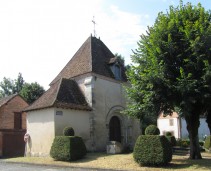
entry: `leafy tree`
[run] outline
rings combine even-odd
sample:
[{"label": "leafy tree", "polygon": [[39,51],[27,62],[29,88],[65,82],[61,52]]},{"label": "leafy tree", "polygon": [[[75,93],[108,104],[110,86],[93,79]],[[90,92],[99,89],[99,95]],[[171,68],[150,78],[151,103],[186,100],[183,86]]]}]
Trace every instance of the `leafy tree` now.
[{"label": "leafy tree", "polygon": [[30,83],[32,84],[26,83],[25,83],[19,94],[30,104],[32,103],[42,95],[45,91],[43,87],[41,86],[36,82],[34,83]]},{"label": "leafy tree", "polygon": [[125,65],[125,60],[123,56],[121,54],[115,53],[114,55],[117,59],[122,65],[123,67],[124,65],[124,68],[126,71],[130,69],[130,65]]},{"label": "leafy tree", "polygon": [[127,74],[132,86],[127,89],[128,96],[131,102],[128,106],[126,113],[139,118],[149,115],[156,115],[163,110],[165,114],[170,114],[177,109],[178,109],[180,115],[185,118],[187,125],[187,129],[189,133],[190,143],[190,159],[201,159],[198,135],[199,119],[200,115],[205,113],[211,101],[211,87],[207,78],[211,78],[211,14],[202,7],[201,4],[194,6],[190,3],[183,5],[183,1],[180,1],[180,5],[177,7],[170,6],[169,10],[167,14],[159,13],[154,25],[148,28],[146,35],[142,35],[141,39],[138,43],[138,49],[135,50],[131,60],[135,63],[127,73]]},{"label": "leafy tree", "polygon": [[121,54],[115,53],[114,56],[118,59],[116,60],[120,61],[120,62],[124,67],[125,63],[125,60],[123,56]]},{"label": "leafy tree", "polygon": [[0,90],[0,96],[3,97],[17,93],[19,93],[22,88],[24,84],[24,80],[21,73],[19,73],[18,76],[17,80],[15,80],[17,79],[13,80],[9,78],[4,77],[3,79],[4,80],[0,82],[0,88],[3,90]]},{"label": "leafy tree", "polygon": [[1,88],[0,92],[2,97],[8,96],[13,94],[16,93],[16,90],[14,81],[9,78],[4,77],[3,79],[4,80],[0,82],[0,88]]},{"label": "leafy tree", "polygon": [[44,92],[45,91],[43,87],[38,84],[37,82],[33,83],[25,83],[24,79],[23,78],[21,73],[19,73],[17,79],[13,80],[9,78],[4,77],[3,79],[4,80],[0,82],[0,98],[11,95],[17,93],[18,93],[30,104],[42,95]]},{"label": "leafy tree", "polygon": [[14,81],[15,85],[15,92],[17,92],[17,93],[21,91],[23,87],[25,82],[23,78],[21,73],[19,73],[18,76],[17,80]]}]

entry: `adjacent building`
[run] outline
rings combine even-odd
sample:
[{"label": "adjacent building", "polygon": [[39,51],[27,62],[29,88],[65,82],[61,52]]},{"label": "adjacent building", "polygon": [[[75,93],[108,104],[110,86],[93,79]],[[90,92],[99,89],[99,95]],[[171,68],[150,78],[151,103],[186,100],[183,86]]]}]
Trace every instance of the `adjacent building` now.
[{"label": "adjacent building", "polygon": [[0,156],[11,156],[24,155],[25,142],[24,141],[24,135],[26,131],[26,113],[22,112],[24,108],[28,106],[27,102],[20,96],[18,94],[14,94],[0,99]]},{"label": "adjacent building", "polygon": [[[160,114],[157,121],[157,125],[160,130],[160,134],[163,135],[165,135],[166,132],[171,132],[175,137],[176,138],[188,139],[188,134],[189,136],[186,126],[187,128],[187,126],[186,122],[184,118],[179,117],[178,113],[174,112],[172,113],[174,114],[165,116],[164,117],[163,113]],[[198,133],[199,139],[203,140],[205,135],[209,135],[209,130],[208,126],[204,117],[200,117],[200,125],[198,131]]]}]

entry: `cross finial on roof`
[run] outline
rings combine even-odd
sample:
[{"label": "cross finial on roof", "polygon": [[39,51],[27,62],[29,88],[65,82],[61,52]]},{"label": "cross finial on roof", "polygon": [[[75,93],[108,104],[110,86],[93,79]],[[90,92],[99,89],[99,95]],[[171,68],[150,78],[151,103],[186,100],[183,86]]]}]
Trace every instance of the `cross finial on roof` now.
[{"label": "cross finial on roof", "polygon": [[93,19],[92,22],[94,26],[94,37],[96,37],[96,33],[95,26],[96,24],[94,16],[93,15]]}]

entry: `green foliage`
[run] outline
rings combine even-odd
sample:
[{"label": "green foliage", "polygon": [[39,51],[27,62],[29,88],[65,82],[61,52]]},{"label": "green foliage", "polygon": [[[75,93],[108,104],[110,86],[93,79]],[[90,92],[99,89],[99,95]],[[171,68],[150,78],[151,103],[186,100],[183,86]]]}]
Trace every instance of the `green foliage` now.
[{"label": "green foliage", "polygon": [[166,132],[165,136],[172,136],[172,133],[170,132]]},{"label": "green foliage", "polygon": [[9,78],[4,77],[3,79],[4,80],[0,82],[0,88],[1,88],[0,92],[2,97],[8,96],[13,94],[17,93],[16,90],[16,86],[14,82],[14,80],[12,80]]},{"label": "green foliage", "polygon": [[190,146],[190,140],[188,139],[179,139],[176,141],[176,145],[182,147],[186,148]]},{"label": "green foliage", "polygon": [[159,128],[155,125],[149,125],[145,130],[145,135],[159,135],[160,133],[160,132]]},{"label": "green foliage", "polygon": [[198,139],[197,133],[199,125],[199,115],[210,108],[211,94],[210,88],[211,82],[211,50],[210,46],[211,42],[211,11],[206,11],[199,3],[196,7],[189,3],[183,5],[181,0],[180,6],[176,7],[171,6],[166,14],[160,12],[153,26],[148,28],[146,35],[142,35],[137,48],[132,56],[132,61],[134,64],[127,73],[131,86],[126,89],[128,100],[127,108],[125,112],[130,116],[134,116],[141,119],[146,115],[157,115],[160,111],[164,111],[165,114],[169,114],[174,111],[176,106],[180,111],[181,116],[184,117],[187,123],[188,132],[194,135],[190,135],[193,145],[190,149],[196,151],[189,153],[192,155],[199,155],[197,156],[189,156],[192,158],[200,158],[200,156],[197,143]]},{"label": "green foliage", "polygon": [[125,64],[125,60],[123,56],[121,54],[115,53],[114,55],[120,63],[124,66]]},{"label": "green foliage", "polygon": [[166,113],[172,112],[175,106],[179,107],[181,110],[181,114],[190,114],[196,103],[202,102],[206,102],[205,98],[211,97],[209,89],[211,81],[211,52],[210,48],[211,38],[211,14],[204,9],[200,4],[193,6],[189,2],[186,6],[181,4],[180,6],[175,8],[171,6],[167,14],[159,13],[155,23],[153,26],[148,28],[146,35],[142,35],[137,48],[132,56],[132,60],[134,63],[127,75],[132,86],[127,89],[128,96],[131,102],[127,111],[128,114],[139,118],[143,115],[150,114],[148,113],[157,114],[162,109]]},{"label": "green foliage", "polygon": [[207,136],[204,143],[204,148],[208,150],[211,148],[211,136]]},{"label": "green foliage", "polygon": [[199,144],[202,148],[204,145],[204,141],[203,140],[199,140]]},{"label": "green foliage", "polygon": [[41,96],[44,92],[45,91],[43,87],[38,84],[37,82],[33,83],[26,83],[23,78],[21,73],[19,73],[17,79],[13,80],[9,78],[4,77],[3,79],[4,80],[0,82],[0,98],[3,97],[8,96],[13,94],[18,93],[30,104],[32,103]]},{"label": "green foliage", "polygon": [[177,142],[175,136],[166,136],[166,137],[171,144],[172,146],[176,146]]},{"label": "green foliage", "polygon": [[72,127],[65,127],[63,131],[63,135],[66,136],[74,136],[75,135],[74,130]]},{"label": "green foliage", "polygon": [[156,125],[157,121],[157,117],[154,115],[146,115],[141,118],[140,119],[140,123],[141,121],[140,125],[142,130],[142,133],[145,133],[145,131],[147,127],[147,126],[152,125]]},{"label": "green foliage", "polygon": [[142,165],[151,166],[156,166],[167,165],[172,159],[172,149],[171,145],[165,136],[151,135],[142,135],[138,137],[138,138],[135,145],[133,154],[134,160],[138,163]]},{"label": "green foliage", "polygon": [[50,153],[51,157],[55,159],[55,160],[64,161],[72,161],[77,160],[83,158],[86,154],[86,148],[84,143],[81,137],[73,136],[56,136],[51,147]]},{"label": "green foliage", "polygon": [[43,87],[41,86],[36,82],[34,83],[25,83],[22,88],[20,92],[18,93],[30,104],[32,103],[40,97],[45,91]]}]

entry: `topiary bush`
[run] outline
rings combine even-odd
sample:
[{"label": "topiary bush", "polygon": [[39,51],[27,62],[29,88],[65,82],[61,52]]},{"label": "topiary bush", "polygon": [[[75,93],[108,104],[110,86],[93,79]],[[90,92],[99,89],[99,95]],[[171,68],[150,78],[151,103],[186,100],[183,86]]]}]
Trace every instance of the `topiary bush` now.
[{"label": "topiary bush", "polygon": [[54,139],[53,143],[51,147],[50,154],[50,156],[56,160],[65,161],[72,161],[77,160],[83,158],[86,154],[86,147],[81,137],[75,136],[56,136]]},{"label": "topiary bush", "polygon": [[145,130],[145,135],[159,135],[160,133],[160,132],[159,128],[155,125],[149,125]]},{"label": "topiary bush", "polygon": [[170,132],[166,132],[165,136],[172,136],[172,133]]},{"label": "topiary bush", "polygon": [[172,159],[172,149],[171,145],[165,136],[151,135],[140,135],[137,140],[134,149],[133,156],[135,161],[140,164],[146,166],[158,166],[167,165]]},{"label": "topiary bush", "polygon": [[204,148],[208,150],[211,148],[211,136],[207,136],[204,143]]},{"label": "topiary bush", "polygon": [[166,137],[171,144],[173,146],[171,147],[176,146],[177,142],[175,136],[166,136]]},{"label": "topiary bush", "polygon": [[65,127],[63,130],[63,135],[66,136],[74,136],[75,135],[74,130],[72,127]]}]

